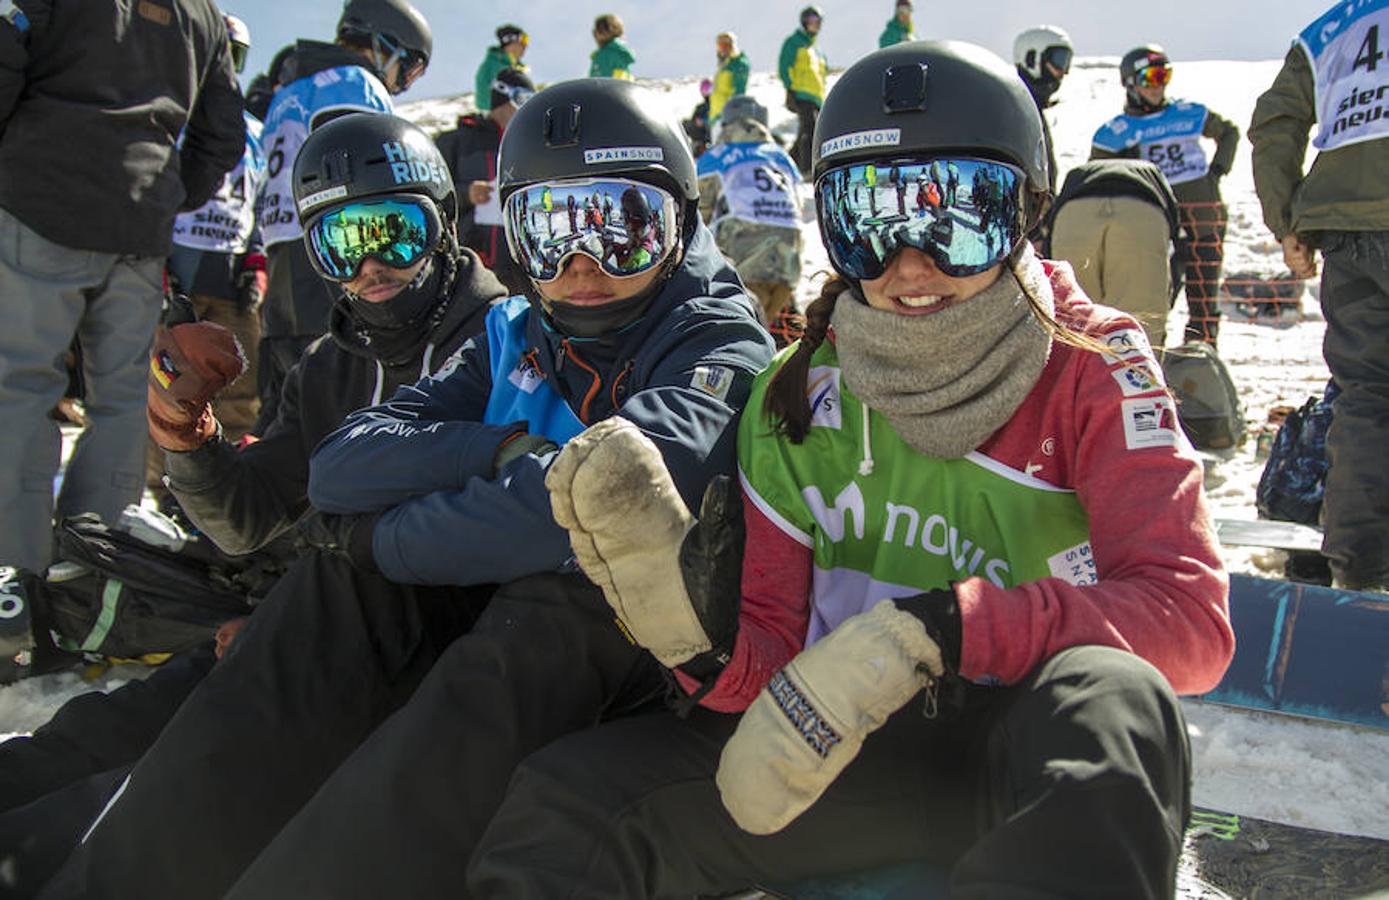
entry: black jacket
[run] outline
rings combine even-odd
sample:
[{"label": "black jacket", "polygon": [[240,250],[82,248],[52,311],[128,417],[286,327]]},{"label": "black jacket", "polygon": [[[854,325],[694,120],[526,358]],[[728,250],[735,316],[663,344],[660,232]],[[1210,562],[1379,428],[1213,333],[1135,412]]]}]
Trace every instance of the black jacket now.
[{"label": "black jacket", "polygon": [[[1101,158],[1082,163],[1069,171],[1054,204],[1050,208],[1042,229],[1042,255],[1051,259],[1051,238],[1054,221],[1061,208],[1070,200],[1085,197],[1130,197],[1150,203],[1160,209],[1167,220],[1171,244],[1174,248],[1183,237],[1179,203],[1173,189],[1157,166],[1149,161],[1126,158]],[[1179,254],[1171,254],[1169,258],[1170,292],[1174,298],[1184,284],[1184,268]]]},{"label": "black jacket", "polygon": [[1159,168],[1153,163],[1136,159],[1111,158],[1092,160],[1077,166],[1069,171],[1049,215],[1050,221],[1067,201],[1081,197],[1131,197],[1151,203],[1161,209],[1168,222],[1170,237],[1174,243],[1178,240],[1180,229],[1178,202],[1173,190]]},{"label": "black jacket", "polygon": [[510,257],[502,227],[475,224],[475,207],[468,198],[468,185],[475,180],[497,182],[497,156],[502,135],[502,129],[487,116],[466,115],[459,118],[456,129],[436,136],[436,143],[450,169],[458,199],[459,216],[458,231],[464,245],[476,250],[486,265],[493,270],[513,294],[525,293],[529,283]]},{"label": "black jacket", "polygon": [[70,248],[144,256],[163,256],[169,252],[173,219],[178,210],[201,207],[242,155],[245,139],[241,95],[231,64],[224,19],[211,0],[144,0],[122,3],[15,0],[31,24],[26,33],[5,20],[0,25],[0,206],[45,238]]},{"label": "black jacket", "polygon": [[[333,315],[334,330],[311,345],[287,377],[281,393],[277,416],[261,440],[238,451],[217,437],[195,451],[164,453],[169,486],[185,512],[223,551],[235,555],[254,551],[293,525],[308,508],[307,491],[310,454],[321,439],[333,431],[350,412],[379,401],[438,367],[471,336],[481,331],[489,304],[505,296],[504,288],[472,253],[464,251],[445,317],[424,342],[393,359],[381,360],[344,315]],[[335,310],[345,310],[346,300],[340,297]]]}]

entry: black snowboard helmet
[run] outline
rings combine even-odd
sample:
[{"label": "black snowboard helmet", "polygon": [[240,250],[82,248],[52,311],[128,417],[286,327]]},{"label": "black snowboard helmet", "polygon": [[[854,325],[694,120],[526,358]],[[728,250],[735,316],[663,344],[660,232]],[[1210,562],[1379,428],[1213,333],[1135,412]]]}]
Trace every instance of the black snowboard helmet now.
[{"label": "black snowboard helmet", "polygon": [[354,113],[334,119],[314,130],[306,139],[295,160],[292,183],[296,207],[306,233],[324,213],[341,206],[346,201],[379,196],[405,195],[432,200],[442,226],[441,244],[451,249],[457,245],[453,233],[458,208],[452,177],[441,152],[425,132],[405,119],[379,113]]},{"label": "black snowboard helmet", "polygon": [[383,73],[391,58],[397,55],[402,56],[402,71],[406,71],[418,64],[428,65],[432,55],[432,32],[426,18],[407,0],[346,0],[337,27],[337,38],[367,43],[375,55],[378,70]]},{"label": "black snowboard helmet", "polygon": [[683,199],[681,228],[682,242],[686,246],[698,223],[698,182],[694,161],[679,122],[658,113],[660,105],[647,89],[628,81],[604,78],[584,78],[559,83],[540,91],[520,107],[504,132],[498,156],[500,202],[504,203],[517,189],[539,182],[599,176],[623,176],[651,183],[671,192],[678,201]]},{"label": "black snowboard helmet", "polygon": [[1157,66],[1171,68],[1171,59],[1160,46],[1150,44],[1140,46],[1130,50],[1121,59],[1119,70],[1121,83],[1125,89],[1128,105],[1145,112],[1153,112],[1161,107],[1148,104],[1137,92],[1137,77],[1139,72],[1147,68]]},{"label": "black snowboard helmet", "polygon": [[857,161],[871,161],[897,155],[960,155],[991,159],[1016,165],[1026,174],[1026,227],[1030,232],[1045,212],[1049,190],[1049,160],[1040,112],[1014,67],[981,46],[959,41],[901,43],[869,54],[847,69],[825,99],[815,130],[812,151],[813,176],[817,183],[828,170]]}]

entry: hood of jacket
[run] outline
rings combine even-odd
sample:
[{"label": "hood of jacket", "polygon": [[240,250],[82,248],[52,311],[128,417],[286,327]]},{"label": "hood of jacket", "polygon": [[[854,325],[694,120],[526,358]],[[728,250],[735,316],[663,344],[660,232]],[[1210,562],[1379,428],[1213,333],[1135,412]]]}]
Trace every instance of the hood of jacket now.
[{"label": "hood of jacket", "polygon": [[384,75],[366,58],[356,51],[335,44],[309,40],[298,40],[280,66],[278,83],[284,85],[329,69],[345,66],[357,66],[368,70],[384,82]]}]

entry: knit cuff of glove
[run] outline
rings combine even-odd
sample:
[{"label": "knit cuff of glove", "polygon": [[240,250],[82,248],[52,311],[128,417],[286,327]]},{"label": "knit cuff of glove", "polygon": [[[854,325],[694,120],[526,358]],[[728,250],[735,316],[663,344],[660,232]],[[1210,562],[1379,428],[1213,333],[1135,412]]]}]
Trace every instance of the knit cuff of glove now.
[{"label": "knit cuff of glove", "polygon": [[213,413],[209,404],[205,403],[196,417],[185,422],[174,422],[160,415],[151,406],[147,406],[147,414],[150,436],[161,449],[173,452],[185,452],[198,449],[220,434],[220,424]]}]

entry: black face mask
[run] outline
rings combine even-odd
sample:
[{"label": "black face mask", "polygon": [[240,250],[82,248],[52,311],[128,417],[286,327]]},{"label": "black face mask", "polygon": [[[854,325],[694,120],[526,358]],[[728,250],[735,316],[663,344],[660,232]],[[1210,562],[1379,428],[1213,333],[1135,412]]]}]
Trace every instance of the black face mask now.
[{"label": "black face mask", "polygon": [[347,293],[348,301],[353,315],[370,328],[390,331],[408,327],[423,318],[434,305],[438,297],[438,285],[440,269],[431,258],[412,281],[392,298],[386,301],[373,303]]},{"label": "black face mask", "polygon": [[558,302],[544,301],[543,305],[556,329],[566,335],[585,338],[595,337],[618,330],[634,322],[642,316],[656,295],[659,286],[654,286],[630,298],[612,301],[596,306],[579,306],[562,301]]}]

